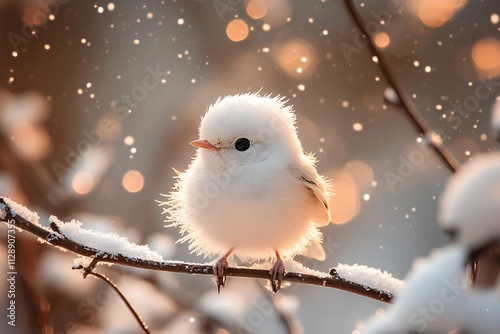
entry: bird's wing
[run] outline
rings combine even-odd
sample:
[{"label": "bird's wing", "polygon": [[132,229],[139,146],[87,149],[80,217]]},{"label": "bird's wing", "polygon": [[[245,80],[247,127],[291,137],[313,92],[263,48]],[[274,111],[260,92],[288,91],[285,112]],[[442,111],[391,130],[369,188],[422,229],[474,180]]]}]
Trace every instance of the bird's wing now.
[{"label": "bird's wing", "polygon": [[307,246],[306,251],[302,252],[301,255],[318,260],[319,261],[324,261],[326,258],[326,254],[325,250],[322,245],[321,242],[315,239],[311,239],[311,244]]},{"label": "bird's wing", "polygon": [[316,171],[315,164],[316,160],[312,155],[304,156],[303,161],[293,167],[297,176],[317,199],[320,202],[322,209],[318,215],[321,221],[316,221],[314,222],[320,226],[327,226],[330,222],[331,219],[329,205],[329,190],[330,186],[327,180]]}]

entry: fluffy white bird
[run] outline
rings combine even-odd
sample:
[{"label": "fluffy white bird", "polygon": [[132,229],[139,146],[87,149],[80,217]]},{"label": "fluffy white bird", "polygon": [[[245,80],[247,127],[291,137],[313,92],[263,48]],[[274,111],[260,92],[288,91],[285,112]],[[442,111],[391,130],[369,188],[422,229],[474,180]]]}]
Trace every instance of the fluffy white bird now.
[{"label": "fluffy white bird", "polygon": [[329,183],[324,177],[318,174],[315,167],[316,159],[311,155],[305,153],[297,136],[295,124],[296,119],[292,107],[286,105],[283,97],[260,96],[250,93],[219,98],[207,111],[201,122],[198,139],[189,143],[198,148],[195,157],[187,170],[183,173],[177,172],[178,182],[166,203],[170,206],[165,210],[170,226],[179,226],[182,237],[179,242],[188,241],[193,252],[207,256],[218,254],[223,256],[213,265],[218,289],[226,284],[227,258],[232,254],[244,261],[277,258],[270,272],[271,285],[276,293],[280,288],[285,270],[283,260],[301,254],[321,260],[325,259],[325,251],[321,245],[322,235],[317,227],[328,225],[330,221],[329,200]]}]

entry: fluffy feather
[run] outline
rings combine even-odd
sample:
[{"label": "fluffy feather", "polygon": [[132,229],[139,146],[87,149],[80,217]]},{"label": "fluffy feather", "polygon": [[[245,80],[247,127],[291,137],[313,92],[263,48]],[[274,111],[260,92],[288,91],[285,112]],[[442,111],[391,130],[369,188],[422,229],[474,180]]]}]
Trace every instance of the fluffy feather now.
[{"label": "fluffy feather", "polygon": [[[286,105],[283,97],[260,96],[256,94],[241,94],[220,99],[206,111],[199,129],[199,137],[214,146],[211,150],[199,148],[188,169],[177,175],[178,180],[167,202],[167,220],[173,226],[178,226],[182,235],[178,242],[189,242],[191,251],[208,256],[226,253],[230,248],[235,247],[234,254],[243,260],[266,259],[273,257],[276,250],[286,259],[302,253],[322,260],[326,256],[321,245],[322,235],[317,226],[326,226],[330,222],[329,203],[329,186],[327,181],[316,172],[314,156],[305,154],[296,133],[295,116],[291,107]],[[251,144],[249,148],[243,152],[236,150],[234,145],[237,138],[248,138]]]}]

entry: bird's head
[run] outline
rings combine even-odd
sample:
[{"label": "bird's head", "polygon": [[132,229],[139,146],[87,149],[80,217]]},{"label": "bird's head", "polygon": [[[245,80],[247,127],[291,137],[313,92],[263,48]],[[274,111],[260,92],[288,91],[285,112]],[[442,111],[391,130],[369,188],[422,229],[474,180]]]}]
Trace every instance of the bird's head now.
[{"label": "bird's head", "polygon": [[199,130],[199,139],[191,142],[190,144],[199,148],[198,153],[199,157],[204,160],[205,166],[214,170],[222,170],[233,167],[240,167],[253,164],[271,164],[275,161],[286,162],[293,162],[293,157],[302,152],[302,148],[296,133],[295,122],[295,116],[291,107],[286,105],[284,99],[280,97],[260,96],[256,94],[241,94],[218,99],[216,103],[209,107],[201,122]]}]

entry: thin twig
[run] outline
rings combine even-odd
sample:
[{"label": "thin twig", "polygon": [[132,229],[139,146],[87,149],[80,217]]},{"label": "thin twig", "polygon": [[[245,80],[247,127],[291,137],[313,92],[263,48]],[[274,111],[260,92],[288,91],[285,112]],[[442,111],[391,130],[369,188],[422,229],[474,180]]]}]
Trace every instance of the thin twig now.
[{"label": "thin twig", "polygon": [[[348,12],[352,19],[360,30],[368,39],[367,44],[371,52],[377,57],[380,68],[386,79],[396,92],[400,100],[403,107],[418,130],[426,136],[431,136],[434,132],[417,110],[397,80],[396,76],[383,55],[373,43],[373,39],[365,28],[364,23],[358,11],[357,11],[353,0],[342,0]],[[453,155],[442,143],[442,141],[436,141],[431,138],[426,142],[430,143],[436,154],[448,168],[453,173],[459,170],[460,165]],[[475,283],[478,267],[477,259],[470,261],[471,269],[471,274],[470,279],[472,284]]]},{"label": "thin twig", "polygon": [[287,314],[280,309],[276,303],[274,298],[275,296],[268,293],[263,285],[256,281],[257,285],[262,292],[263,297],[267,299],[272,306],[283,326],[286,333],[291,334],[297,334],[300,332],[297,328],[297,326],[293,319]]},{"label": "thin twig", "polygon": [[[371,37],[365,28],[364,22],[356,8],[353,0],[342,0],[349,14],[359,30],[367,37],[367,45],[371,52],[377,57],[380,68],[386,79],[396,92],[400,99],[403,107],[407,112],[414,124],[421,133],[428,136],[434,133],[433,129],[429,125],[414,106],[409,97],[400,85],[393,71],[389,65],[383,54],[373,43],[372,35]],[[434,140],[428,140],[437,155],[448,168],[451,172],[455,172],[460,169],[460,164],[444,145]]]},{"label": "thin twig", "polygon": [[150,334],[148,327],[126,298],[121,292],[115,284],[106,276],[83,267],[84,266],[76,266],[72,269],[84,269],[84,276],[91,275],[101,279],[105,282],[118,294],[129,310],[133,315],[145,333]]},{"label": "thin twig", "polygon": [[[211,327],[217,326],[217,327],[230,333],[237,332],[243,334],[251,334],[245,327],[239,325],[235,320],[223,319],[216,315],[205,312],[198,304],[199,295],[198,295],[192,291],[183,290],[179,290],[177,286],[174,287],[172,284],[159,284],[157,280],[159,277],[155,275],[157,272],[150,272],[149,275],[141,275],[141,278],[156,286],[160,292],[164,294],[175,303],[175,308],[180,312],[193,312],[201,319],[200,324],[207,324]],[[165,321],[164,328],[167,328],[169,322],[175,319],[176,315],[170,316],[167,315],[163,320]]]},{"label": "thin twig", "polygon": [[[0,210],[4,212],[4,216],[0,217],[0,221],[6,222],[37,236],[42,240],[53,245],[83,256],[92,258],[95,265],[98,262],[117,264],[132,267],[145,269],[180,273],[210,275],[214,274],[212,264],[206,264],[190,263],[170,261],[156,261],[145,259],[140,259],[131,257],[118,253],[110,253],[80,244],[68,238],[61,234],[42,227],[31,222],[25,219],[11,210],[10,206],[0,196]],[[322,276],[317,276],[309,274],[296,272],[286,272],[283,281],[294,283],[298,283],[322,286],[341,290],[388,303],[390,303],[393,297],[392,293],[367,286],[345,279],[337,274]],[[269,279],[269,270],[235,267],[228,267],[227,276],[251,278]]]}]

